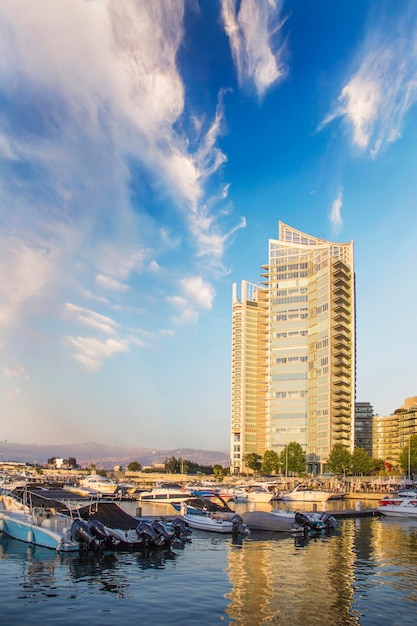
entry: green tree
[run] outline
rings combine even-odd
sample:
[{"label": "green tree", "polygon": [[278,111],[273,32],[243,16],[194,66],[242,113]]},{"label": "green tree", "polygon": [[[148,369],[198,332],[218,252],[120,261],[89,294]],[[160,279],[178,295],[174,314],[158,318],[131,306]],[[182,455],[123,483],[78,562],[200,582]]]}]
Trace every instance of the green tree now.
[{"label": "green tree", "polygon": [[368,475],[375,469],[375,465],[373,459],[369,455],[364,448],[358,447],[354,449],[351,459],[351,468],[352,474],[357,475]]},{"label": "green tree", "polygon": [[224,469],[221,465],[215,464],[213,467],[214,476],[218,482],[222,482],[224,478],[225,472],[224,474]]},{"label": "green tree", "polygon": [[297,475],[304,473],[306,470],[306,456],[301,445],[296,442],[290,442],[282,451],[279,458],[280,465],[284,470],[286,474]]},{"label": "green tree", "polygon": [[261,467],[261,474],[271,474],[274,472],[280,472],[280,462],[278,454],[273,450],[266,450],[263,457]]},{"label": "green tree", "polygon": [[170,457],[165,459],[165,469],[167,473],[180,473],[181,467],[181,462],[173,456]]},{"label": "green tree", "polygon": [[417,434],[409,436],[409,443],[405,446],[400,454],[399,459],[400,465],[403,470],[407,475],[417,473]]},{"label": "green tree", "polygon": [[130,462],[127,467],[128,471],[133,472],[137,472],[141,470],[142,468],[141,464],[139,462],[135,461],[131,462]]},{"label": "green tree", "polygon": [[328,458],[328,468],[330,472],[341,475],[349,472],[351,468],[352,462],[352,455],[348,449],[342,443],[336,443],[332,448],[330,454]]},{"label": "green tree", "polygon": [[262,457],[259,454],[255,453],[248,453],[243,456],[243,461],[246,467],[254,471],[255,472],[260,470],[261,466],[261,461]]},{"label": "green tree", "polygon": [[376,471],[379,473],[386,471],[388,469],[385,465],[384,461],[381,459],[374,459],[376,458],[372,459],[374,467],[374,471]]}]

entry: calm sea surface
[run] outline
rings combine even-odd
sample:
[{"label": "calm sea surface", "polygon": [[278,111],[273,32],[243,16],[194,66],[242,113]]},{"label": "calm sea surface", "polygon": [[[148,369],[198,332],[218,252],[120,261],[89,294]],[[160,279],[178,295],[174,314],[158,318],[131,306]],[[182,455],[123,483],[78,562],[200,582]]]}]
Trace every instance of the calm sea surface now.
[{"label": "calm sea surface", "polygon": [[[106,557],[60,556],[47,549],[34,548],[2,536],[0,540],[0,625],[71,625],[84,623],[103,626],[120,624],[200,626],[222,624],[256,625],[260,624],[301,625],[415,625],[417,606],[417,521],[395,521],[391,519],[364,518],[344,521],[335,535],[304,541],[276,534],[254,533],[240,545],[233,545],[231,537],[193,531],[192,542],[170,553],[145,556],[135,553],[122,553]],[[144,514],[172,512],[159,507],[143,510]],[[124,504],[125,509],[134,514],[136,505]],[[369,507],[376,507],[377,502],[368,502]],[[347,503],[335,503],[340,508]],[[270,510],[267,504],[262,510]]]}]

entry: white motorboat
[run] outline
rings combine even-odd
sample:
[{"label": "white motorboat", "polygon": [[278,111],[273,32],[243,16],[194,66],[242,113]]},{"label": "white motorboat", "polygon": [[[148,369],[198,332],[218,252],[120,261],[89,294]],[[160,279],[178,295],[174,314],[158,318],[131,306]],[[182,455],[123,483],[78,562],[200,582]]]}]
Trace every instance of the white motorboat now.
[{"label": "white motorboat", "polygon": [[225,499],[229,499],[235,502],[248,502],[248,494],[247,490],[242,488],[236,487],[230,487],[222,490],[222,497]]},{"label": "white motorboat", "polygon": [[185,513],[182,517],[183,521],[191,528],[210,532],[234,534],[250,534],[246,524],[243,523],[241,516],[235,515],[230,519],[222,519],[214,515],[208,515],[206,516],[202,515]]},{"label": "white motorboat", "polygon": [[259,486],[255,487],[251,487],[247,492],[247,501],[253,503],[268,503],[272,501],[275,497],[273,493],[262,487]]},{"label": "white motorboat", "polygon": [[386,497],[380,501],[380,505],[377,509],[380,513],[386,516],[398,517],[415,518],[417,519],[417,494],[414,492],[403,492],[408,494],[407,496],[398,494],[395,496]]},{"label": "white motorboat", "polygon": [[149,491],[143,491],[138,494],[138,499],[142,502],[159,503],[168,504],[166,503],[181,502],[193,496],[192,493],[177,483],[169,482],[164,482],[157,485]]},{"label": "white motorboat", "polygon": [[71,533],[72,521],[69,517],[59,514],[55,510],[33,507],[19,501],[11,495],[3,495],[0,512],[0,531],[15,539],[31,544],[56,550],[62,552],[78,551],[80,547],[79,542],[73,538]]},{"label": "white motorboat", "polygon": [[280,499],[284,501],[314,502],[322,502],[326,501],[335,496],[334,492],[310,488],[305,485],[298,485],[290,492],[282,494]]},{"label": "white motorboat", "polygon": [[96,474],[92,474],[85,477],[79,481],[79,485],[83,488],[87,490],[92,493],[97,493],[103,495],[114,495],[118,491],[119,487],[118,483],[109,479],[110,478]]}]

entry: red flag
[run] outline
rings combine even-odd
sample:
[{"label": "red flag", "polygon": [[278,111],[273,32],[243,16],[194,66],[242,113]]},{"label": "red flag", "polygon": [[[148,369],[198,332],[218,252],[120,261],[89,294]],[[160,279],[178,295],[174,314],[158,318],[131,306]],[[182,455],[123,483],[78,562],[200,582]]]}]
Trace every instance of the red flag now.
[{"label": "red flag", "polygon": [[384,462],[385,468],[389,471],[393,470],[392,469],[392,466],[387,462],[386,461]]}]

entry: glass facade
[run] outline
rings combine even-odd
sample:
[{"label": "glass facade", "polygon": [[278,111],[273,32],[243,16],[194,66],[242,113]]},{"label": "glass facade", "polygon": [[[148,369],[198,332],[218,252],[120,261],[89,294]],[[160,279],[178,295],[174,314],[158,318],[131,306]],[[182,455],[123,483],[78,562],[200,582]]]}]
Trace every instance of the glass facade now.
[{"label": "glass facade", "polygon": [[[355,304],[353,258],[353,243],[337,244],[306,235],[280,222],[278,240],[269,240],[269,263],[262,267],[262,281],[259,287],[251,284],[252,296],[248,298],[247,283],[242,281],[242,296],[238,299],[235,284],[233,290],[232,380],[232,441],[237,434],[241,436],[239,453],[231,446],[232,471],[243,471],[242,458],[247,452],[256,452],[261,455],[268,449],[280,452],[288,443],[297,441],[306,452],[310,471],[318,472],[323,470],[332,445],[342,443],[353,450],[355,374]],[[253,395],[250,407],[236,404],[237,367],[246,370],[246,376],[240,379],[242,398],[249,398],[248,384]],[[247,347],[236,352],[243,337]],[[247,351],[251,341],[252,352]],[[239,322],[240,336],[236,331]]]}]

